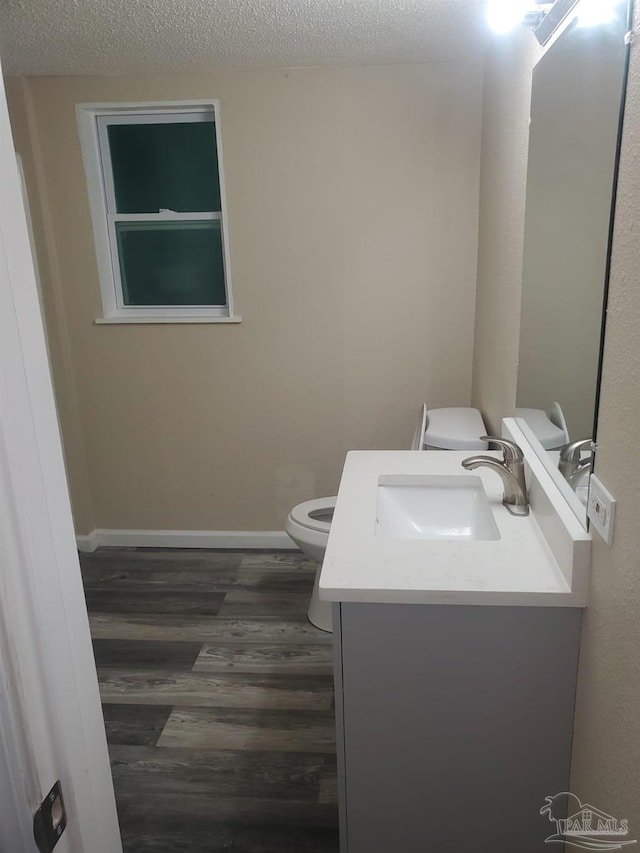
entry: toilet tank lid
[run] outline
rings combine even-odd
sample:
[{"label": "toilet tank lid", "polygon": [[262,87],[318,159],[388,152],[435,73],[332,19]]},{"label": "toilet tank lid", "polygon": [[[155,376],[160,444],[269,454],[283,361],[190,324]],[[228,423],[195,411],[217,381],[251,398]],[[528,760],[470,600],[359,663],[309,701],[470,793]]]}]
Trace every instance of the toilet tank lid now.
[{"label": "toilet tank lid", "polygon": [[539,409],[518,407],[515,411],[515,416],[523,419],[528,425],[544,449],[549,450],[558,449],[570,441],[566,431],[554,424],[544,410]]},{"label": "toilet tank lid", "polygon": [[429,410],[427,427],[424,434],[424,445],[436,448],[454,450],[484,450],[488,449],[488,443],[480,440],[480,436],[486,435],[486,429],[481,414],[476,408],[451,407]]}]

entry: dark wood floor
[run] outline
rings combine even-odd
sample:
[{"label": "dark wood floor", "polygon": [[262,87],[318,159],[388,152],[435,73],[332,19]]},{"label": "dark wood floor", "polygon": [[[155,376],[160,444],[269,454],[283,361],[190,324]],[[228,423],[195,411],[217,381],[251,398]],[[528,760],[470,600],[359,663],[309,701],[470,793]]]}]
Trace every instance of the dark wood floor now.
[{"label": "dark wood floor", "polygon": [[103,548],[81,558],[125,853],[335,853],[338,849],[331,637],[311,626],[305,618],[316,565],[297,552],[232,552],[228,551]]}]

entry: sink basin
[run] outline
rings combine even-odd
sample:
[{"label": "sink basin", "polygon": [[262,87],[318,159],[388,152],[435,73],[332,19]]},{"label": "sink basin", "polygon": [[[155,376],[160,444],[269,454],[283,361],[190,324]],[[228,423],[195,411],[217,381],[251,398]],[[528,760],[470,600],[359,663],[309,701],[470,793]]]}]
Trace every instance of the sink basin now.
[{"label": "sink basin", "polygon": [[498,540],[500,536],[480,477],[464,475],[382,475],[378,480],[375,536],[397,539],[462,540]]}]

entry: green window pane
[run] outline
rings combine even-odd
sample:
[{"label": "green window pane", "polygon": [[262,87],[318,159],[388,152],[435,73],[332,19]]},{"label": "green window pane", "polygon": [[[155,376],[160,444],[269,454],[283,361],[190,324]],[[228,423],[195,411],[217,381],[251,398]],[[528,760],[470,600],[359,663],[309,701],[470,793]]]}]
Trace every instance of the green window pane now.
[{"label": "green window pane", "polygon": [[149,124],[110,124],[107,128],[112,167],[117,213],[158,213],[162,208],[180,212],[216,212],[221,210],[215,123],[211,121]]},{"label": "green window pane", "polygon": [[226,302],[221,228],[218,220],[180,222],[115,222],[124,304],[130,306],[224,306]]}]

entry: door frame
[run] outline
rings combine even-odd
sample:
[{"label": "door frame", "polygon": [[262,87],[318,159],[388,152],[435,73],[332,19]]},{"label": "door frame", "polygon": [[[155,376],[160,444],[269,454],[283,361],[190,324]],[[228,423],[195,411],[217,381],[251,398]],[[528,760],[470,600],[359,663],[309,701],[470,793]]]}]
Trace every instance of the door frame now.
[{"label": "door frame", "polygon": [[[0,80],[0,653],[13,719],[0,724],[0,741],[9,737],[18,752],[18,759],[0,764],[4,779],[23,799],[32,814],[58,778],[61,782],[67,813],[67,828],[55,851],[62,853],[118,853],[122,852],[100,697],[74,532],[69,495],[32,256],[3,83]],[[22,778],[6,779],[6,773],[14,775],[22,764]]]}]

